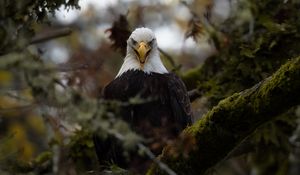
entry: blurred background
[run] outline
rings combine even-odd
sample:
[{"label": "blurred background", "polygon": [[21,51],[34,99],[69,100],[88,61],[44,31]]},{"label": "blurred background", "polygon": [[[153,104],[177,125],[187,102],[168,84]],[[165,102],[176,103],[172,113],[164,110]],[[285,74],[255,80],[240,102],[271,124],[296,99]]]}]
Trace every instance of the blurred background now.
[{"label": "blurred background", "polygon": [[[101,90],[116,76],[125,55],[126,41],[131,31],[138,27],[147,27],[152,29],[156,35],[162,59],[167,68],[181,76],[188,89],[197,91],[197,97],[192,104],[195,121],[224,98],[248,88],[268,77],[289,59],[300,55],[300,0],[198,0],[104,0],[50,0],[36,1],[24,0],[24,2],[14,1],[0,2],[0,84],[1,91],[0,106],[0,174],[80,174],[97,172],[97,164],[90,132],[114,128],[118,132],[121,127],[105,121],[106,108],[97,106],[97,100],[101,95]],[[264,174],[293,175],[300,174],[300,106],[289,109],[275,120],[260,127],[252,134],[226,159],[210,170],[207,174],[234,175],[260,175]]]},{"label": "blurred background", "polygon": [[[188,4],[178,1],[134,1],[126,0],[106,1],[88,0],[79,2],[80,9],[67,9],[63,6],[59,8],[51,18],[51,28],[55,27],[59,28],[64,27],[68,27],[72,28],[72,36],[59,40],[52,41],[38,45],[37,49],[44,50],[43,58],[58,64],[69,62],[74,63],[79,60],[75,57],[82,54],[93,54],[86,59],[98,60],[103,65],[99,71],[107,76],[99,76],[100,80],[99,83],[106,83],[112,79],[116,74],[121,65],[124,56],[124,52],[111,49],[113,42],[110,38],[111,33],[110,28],[114,22],[119,22],[116,27],[123,29],[127,27],[130,31],[138,27],[147,27],[152,29],[156,35],[159,47],[168,55],[174,59],[171,64],[167,59],[163,60],[170,70],[176,66],[180,65],[183,71],[200,63],[209,56],[213,55],[216,51],[213,44],[208,42],[208,38],[203,37],[197,44],[192,37],[188,37],[188,31],[191,30],[190,21],[193,15],[189,9]],[[219,0],[213,8],[213,20],[220,22],[224,21],[229,15],[230,5],[229,1],[223,1]],[[201,13],[204,13],[205,7],[211,5],[209,1],[205,2],[202,4],[204,9]],[[82,83],[87,86],[92,85],[87,82]]]}]

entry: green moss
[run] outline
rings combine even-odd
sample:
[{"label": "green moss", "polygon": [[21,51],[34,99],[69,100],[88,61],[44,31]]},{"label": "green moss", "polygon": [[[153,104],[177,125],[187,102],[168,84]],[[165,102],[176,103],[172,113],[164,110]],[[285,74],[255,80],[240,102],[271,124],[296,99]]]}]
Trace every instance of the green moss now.
[{"label": "green moss", "polygon": [[35,163],[33,164],[40,165],[45,162],[51,160],[52,156],[53,158],[53,153],[49,151],[45,151],[47,152],[44,152],[37,156],[33,162]]},{"label": "green moss", "polygon": [[[298,84],[300,83],[300,79],[297,77],[300,77],[300,57],[295,58],[295,59],[288,61],[288,63],[284,65],[271,77],[265,80],[266,82],[260,87],[259,91],[255,97],[253,99],[253,106],[255,111],[260,111],[261,108],[268,105],[274,100],[283,101],[281,93],[293,92],[295,90],[292,84]],[[287,100],[291,101],[293,98]],[[289,97],[285,97],[286,100]]]},{"label": "green moss", "polygon": [[[281,113],[300,102],[300,79],[300,56],[288,62],[284,65],[270,78],[260,84],[239,93],[236,93],[229,97],[219,102],[219,104],[210,110],[202,119],[198,121],[192,126],[185,129],[183,134],[188,134],[195,138],[197,148],[189,153],[189,159],[179,155],[175,157],[169,154],[164,153],[162,157],[163,162],[165,162],[174,170],[179,174],[183,174],[188,171],[192,174],[202,174],[208,169],[214,165],[219,161],[225,158],[229,152],[260,125],[274,118]],[[160,170],[156,169],[151,171],[155,174],[165,174]]]}]

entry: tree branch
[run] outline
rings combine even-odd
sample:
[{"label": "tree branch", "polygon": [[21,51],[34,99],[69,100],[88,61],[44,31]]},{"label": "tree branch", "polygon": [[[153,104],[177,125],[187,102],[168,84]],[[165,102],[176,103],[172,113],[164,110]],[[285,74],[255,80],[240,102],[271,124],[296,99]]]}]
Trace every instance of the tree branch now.
[{"label": "tree branch", "polygon": [[71,34],[72,32],[73,31],[69,28],[61,28],[63,29],[58,29],[50,32],[48,33],[44,33],[38,34],[32,38],[29,44],[32,45],[30,44],[35,44],[47,41],[52,39],[66,36]]},{"label": "tree branch", "polygon": [[191,102],[195,101],[196,99],[202,96],[202,94],[198,89],[195,89],[188,91],[188,95],[190,99]]},{"label": "tree branch", "polygon": [[[300,103],[300,56],[290,61],[289,61],[278,70],[269,78],[251,88],[235,94],[221,101],[200,120],[190,127],[186,128],[182,134],[195,140],[194,144],[196,148],[190,151],[187,156],[180,153],[184,152],[178,146],[170,145],[165,148],[161,157],[161,161],[165,162],[169,167],[179,174],[202,174],[208,169],[227,157],[229,153],[259,126],[273,119],[281,113]],[[154,165],[148,174],[163,174],[165,173]],[[181,154],[174,155],[173,152]]]}]

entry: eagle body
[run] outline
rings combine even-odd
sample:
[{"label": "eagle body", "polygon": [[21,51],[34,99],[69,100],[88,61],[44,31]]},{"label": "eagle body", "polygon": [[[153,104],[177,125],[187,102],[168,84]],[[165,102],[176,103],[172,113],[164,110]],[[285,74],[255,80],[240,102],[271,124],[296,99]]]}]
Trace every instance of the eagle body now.
[{"label": "eagle body", "polygon": [[[169,73],[161,61],[158,50],[155,36],[151,30],[146,28],[137,28],[131,35],[127,41],[127,54],[116,78],[105,87],[103,93],[103,98],[107,100],[116,100],[124,102],[128,102],[132,98],[140,98],[143,102],[136,104],[132,104],[126,105],[120,109],[120,116],[122,120],[126,121],[133,130],[144,138],[145,143],[155,155],[159,155],[165,145],[175,140],[180,132],[191,123],[191,114],[190,103],[186,88],[180,78],[173,73]],[[124,168],[139,168],[138,172],[142,172],[149,163],[146,157],[139,156],[137,152],[130,154],[130,161],[124,157],[121,143],[116,138],[110,137],[105,140],[94,137],[94,142],[97,155],[100,163],[107,162],[112,162]]]},{"label": "eagle body", "polygon": [[186,94],[186,89],[182,81],[173,73],[167,73],[163,74],[155,73],[148,73],[138,70],[129,70],[107,85],[104,91],[104,99],[111,99],[123,101],[127,102],[130,98],[137,97],[146,100],[140,104],[129,106],[122,110],[122,118],[130,124],[133,129],[139,133],[144,133],[145,136],[149,136],[153,135],[152,130],[166,128],[172,130],[172,135],[177,136],[178,132],[191,123],[191,115],[188,96]]}]

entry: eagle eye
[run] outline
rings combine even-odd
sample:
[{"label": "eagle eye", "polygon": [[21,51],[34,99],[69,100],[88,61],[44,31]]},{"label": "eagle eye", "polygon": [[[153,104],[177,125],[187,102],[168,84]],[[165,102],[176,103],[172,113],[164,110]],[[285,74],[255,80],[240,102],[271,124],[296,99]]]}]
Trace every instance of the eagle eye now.
[{"label": "eagle eye", "polygon": [[135,45],[138,43],[138,42],[131,38],[131,40],[134,46]]},{"label": "eagle eye", "polygon": [[148,41],[148,45],[153,45],[153,44],[155,40],[155,38],[153,38],[149,43]]}]

